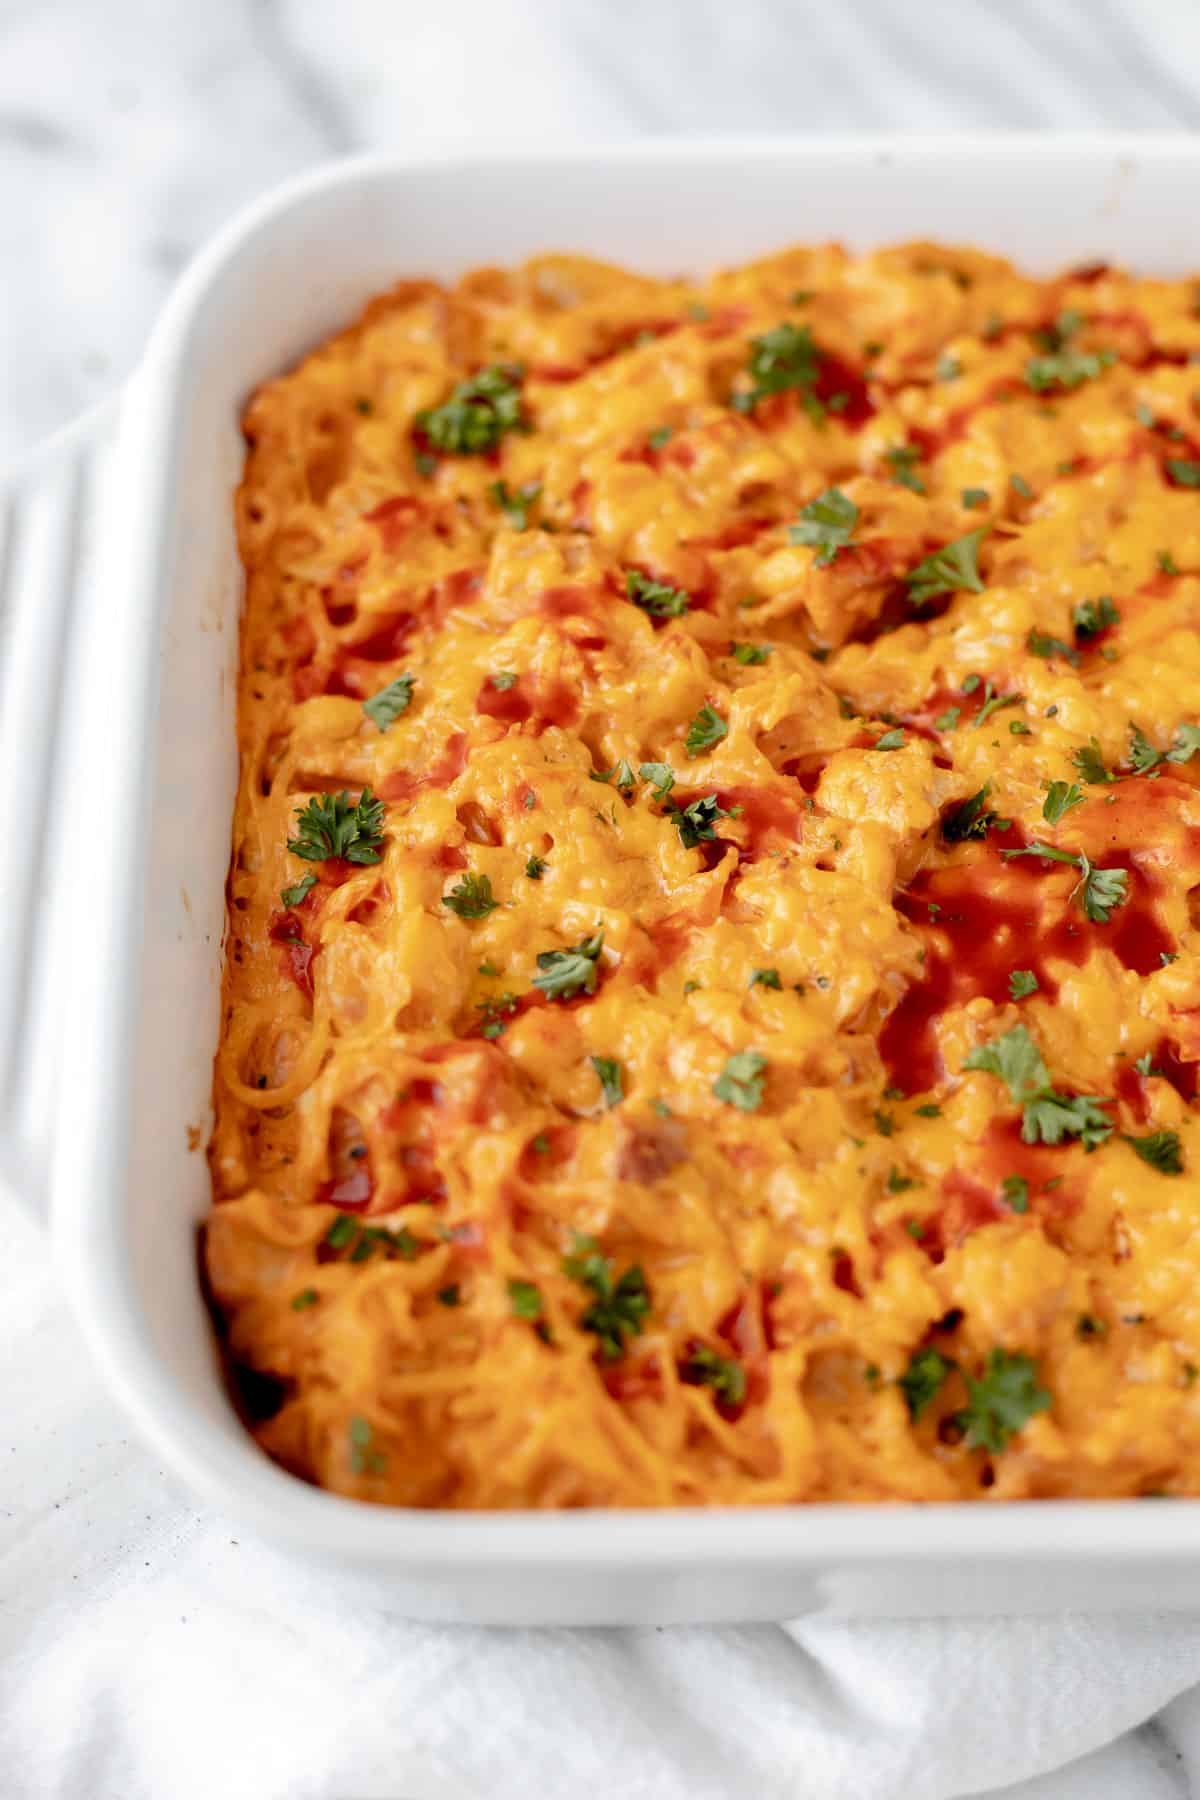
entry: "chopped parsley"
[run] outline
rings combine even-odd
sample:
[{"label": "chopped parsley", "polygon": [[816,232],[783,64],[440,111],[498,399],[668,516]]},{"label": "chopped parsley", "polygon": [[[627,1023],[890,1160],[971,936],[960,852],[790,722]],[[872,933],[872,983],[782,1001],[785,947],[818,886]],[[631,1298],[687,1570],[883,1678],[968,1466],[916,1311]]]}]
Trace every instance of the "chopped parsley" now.
[{"label": "chopped parsley", "polygon": [[1060,656],[1076,667],[1080,660],[1079,651],[1056,636],[1046,633],[1037,628],[1031,628],[1027,638],[1027,648],[1031,654],[1045,659]]},{"label": "chopped parsley", "polygon": [[544,871],[548,865],[546,859],[536,854],[531,854],[527,860],[524,871],[527,878],[536,881],[540,880]]},{"label": "chopped parsley", "polygon": [[327,1230],[322,1243],[329,1249],[348,1252],[348,1262],[362,1263],[378,1253],[386,1260],[398,1259],[411,1262],[420,1250],[419,1241],[404,1225],[394,1230],[363,1224],[349,1214],[340,1213]]},{"label": "chopped parsley", "polygon": [[987,489],[976,487],[968,487],[961,490],[961,503],[964,508],[976,509],[989,505],[990,495]]},{"label": "chopped parsley", "polygon": [[512,689],[518,680],[517,674],[512,671],[500,671],[490,676],[489,682],[493,689],[500,691],[508,691]]},{"label": "chopped parsley", "polygon": [[896,1165],[891,1165],[887,1179],[887,1186],[889,1193],[900,1194],[910,1190],[919,1184],[915,1179],[902,1175]]},{"label": "chopped parsley", "polygon": [[663,448],[670,440],[674,434],[671,426],[667,425],[655,429],[649,433],[646,440],[648,447],[656,451]]},{"label": "chopped parsley", "polygon": [[448,1284],[437,1291],[436,1297],[439,1303],[447,1307],[455,1307],[460,1304],[461,1293],[460,1284],[456,1282]]},{"label": "chopped parsley", "polygon": [[1010,1353],[997,1347],[991,1351],[978,1380],[967,1375],[968,1404],[956,1417],[965,1432],[964,1442],[968,1449],[981,1448],[995,1454],[1003,1453],[1012,1437],[1022,1430],[1032,1416],[1051,1407],[1051,1396],[1038,1385],[1039,1376],[1036,1362],[1022,1353]]},{"label": "chopped parsley", "polygon": [[771,646],[751,643],[733,641],[730,647],[730,652],[736,662],[744,666],[755,666],[765,663],[771,652]]},{"label": "chopped parsley", "polygon": [[529,429],[522,410],[519,382],[522,372],[518,367],[497,364],[486,367],[467,380],[456,385],[447,401],[437,407],[417,412],[415,427],[439,452],[455,454],[479,454],[492,449],[506,432]]},{"label": "chopped parsley", "polygon": [[310,1287],[299,1291],[291,1300],[291,1309],[298,1312],[310,1308],[318,1303],[318,1294],[316,1290]]},{"label": "chopped parsley", "polygon": [[543,1302],[540,1290],[535,1284],[521,1279],[510,1279],[507,1284],[507,1290],[513,1315],[518,1318],[531,1321],[540,1320],[543,1310]]},{"label": "chopped parsley", "polygon": [[757,985],[774,990],[782,990],[782,983],[777,969],[770,967],[757,968],[753,971],[749,985],[751,989]]},{"label": "chopped parsley", "polygon": [[658,801],[664,800],[674,786],[675,776],[670,767],[663,763],[656,762],[641,764],[638,771],[639,778],[643,781],[652,784],[652,798]]},{"label": "chopped parsley", "polygon": [[595,1300],[579,1318],[580,1327],[597,1335],[602,1359],[609,1362],[618,1360],[625,1354],[626,1340],[640,1334],[650,1307],[650,1299],[643,1271],[638,1265],[632,1265],[614,1282],[612,1261],[601,1253],[594,1239],[576,1234],[573,1251],[563,1259],[563,1270],[572,1279],[591,1290]]},{"label": "chopped parsley", "polygon": [[750,413],[759,400],[784,391],[797,390],[808,414],[817,424],[824,418],[824,409],[814,392],[821,356],[808,327],[784,323],[751,340],[748,370],[752,386],[734,392],[729,403],[737,412]]},{"label": "chopped parsley", "polygon": [[406,711],[411,702],[416,679],[412,674],[405,672],[363,703],[362,711],[383,731]]},{"label": "chopped parsley", "polygon": [[801,509],[796,523],[789,527],[788,535],[790,542],[816,548],[815,566],[823,567],[832,563],[840,551],[850,545],[859,517],[859,508],[838,487],[831,487],[817,496]]},{"label": "chopped parsley", "polygon": [[636,780],[633,769],[626,759],[622,758],[609,770],[594,770],[589,772],[589,779],[604,784],[613,783],[619,791],[624,793],[632,789]]},{"label": "chopped parsley", "polygon": [[317,883],[317,877],[311,873],[307,873],[296,883],[283,888],[280,893],[281,904],[289,910],[301,904]]},{"label": "chopped parsley", "polygon": [[1030,996],[1039,990],[1039,982],[1036,974],[1028,970],[1013,970],[1009,976],[1009,990],[1010,998],[1017,1001]]},{"label": "chopped parsley", "polygon": [[513,528],[519,532],[528,528],[530,507],[541,495],[542,483],[535,481],[525,483],[511,493],[506,481],[502,479],[490,484],[488,492]]},{"label": "chopped parsley", "polygon": [[384,811],[383,803],[371,795],[370,787],[365,786],[356,805],[352,806],[348,791],[314,796],[304,807],[296,809],[297,836],[286,841],[290,853],[309,861],[322,861],[340,857],[356,865],[374,864],[380,862]]},{"label": "chopped parsley", "polygon": [[1184,1172],[1180,1138],[1173,1130],[1160,1130],[1143,1137],[1125,1135],[1125,1141],[1147,1165],[1166,1175],[1178,1175]]},{"label": "chopped parsley", "polygon": [[603,946],[603,932],[597,932],[570,949],[541,952],[537,957],[538,974],[532,981],[550,1000],[565,1000],[581,992],[593,994],[597,981],[597,962]]},{"label": "chopped parsley", "polygon": [[600,1082],[606,1107],[611,1109],[622,1101],[624,1096],[621,1068],[618,1060],[591,1055],[589,1060]]},{"label": "chopped parsley", "polygon": [[977,564],[979,547],[989,528],[984,526],[955,540],[927,556],[905,576],[910,603],[919,606],[944,593],[951,593],[964,589],[976,592],[984,592],[984,583],[980,576]]},{"label": "chopped parsley", "polygon": [[918,470],[922,455],[919,447],[912,445],[902,445],[885,450],[885,460],[889,465],[893,482],[919,494],[925,494],[927,490]]},{"label": "chopped parsley", "polygon": [[1027,847],[1001,851],[1002,856],[1007,859],[1030,855],[1075,866],[1081,871],[1081,881],[1072,892],[1080,892],[1083,909],[1090,922],[1107,925],[1112,911],[1127,901],[1129,877],[1127,870],[1095,867],[1084,853],[1069,853],[1041,843],[1036,843]]},{"label": "chopped parsley", "polygon": [[1002,1192],[1005,1202],[1014,1213],[1023,1214],[1028,1211],[1029,1201],[1029,1182],[1018,1174],[1006,1176],[1002,1183]]},{"label": "chopped parsley", "polygon": [[898,1383],[907,1405],[910,1416],[915,1423],[935,1398],[943,1383],[955,1365],[930,1345],[914,1352],[903,1375],[899,1377]]},{"label": "chopped parsley", "polygon": [[707,703],[690,722],[685,739],[685,749],[688,755],[694,758],[711,749],[728,734],[728,723]]},{"label": "chopped parsley", "polygon": [[691,598],[686,591],[655,580],[636,569],[627,569],[626,574],[626,594],[629,601],[652,616],[662,618],[679,618],[690,610]]},{"label": "chopped parsley", "polygon": [[1071,760],[1083,780],[1088,784],[1097,785],[1108,783],[1116,778],[1106,767],[1098,740],[1093,735],[1087,745],[1073,752]]},{"label": "chopped parsley", "polygon": [[1012,1100],[1023,1108],[1023,1141],[1056,1145],[1068,1137],[1078,1137],[1086,1150],[1092,1150],[1112,1134],[1113,1126],[1098,1096],[1065,1096],[1051,1087],[1049,1075],[1038,1047],[1022,1023],[970,1052],[963,1065],[964,1070],[981,1070],[995,1075],[1006,1083]]},{"label": "chopped parsley", "polygon": [[712,1084],[712,1092],[720,1100],[745,1112],[758,1110],[763,1098],[767,1058],[754,1051],[746,1051],[729,1056],[721,1073]]},{"label": "chopped parsley", "polygon": [[1062,391],[1072,391],[1087,381],[1098,377],[1117,360],[1112,350],[1085,352],[1065,348],[1045,355],[1032,358],[1026,363],[1024,372],[1027,385],[1035,392],[1042,393],[1055,389]]},{"label": "chopped parsley", "polygon": [[1160,549],[1156,554],[1157,563],[1161,572],[1169,576],[1179,576],[1180,570],[1170,549]]},{"label": "chopped parsley", "polygon": [[942,353],[939,357],[935,366],[934,374],[936,381],[945,382],[956,380],[962,373],[962,364],[958,359],[948,353]]},{"label": "chopped parsley", "polygon": [[986,783],[976,793],[953,808],[942,818],[941,832],[945,841],[953,843],[984,837],[997,820],[998,816],[994,811],[986,810],[985,804],[991,792],[991,783]]},{"label": "chopped parsley", "polygon": [[1043,817],[1048,823],[1057,824],[1069,810],[1084,801],[1084,796],[1078,784],[1061,781],[1054,781],[1049,783],[1043,807]]},{"label": "chopped parsley", "polygon": [[481,1036],[492,1041],[502,1035],[507,1026],[508,1016],[515,1012],[519,1003],[518,998],[515,994],[506,991],[498,995],[489,996],[477,1004],[482,1017],[481,1022]]},{"label": "chopped parsley", "polygon": [[684,848],[693,848],[701,842],[713,841],[716,837],[714,826],[719,819],[740,817],[742,809],[737,807],[727,809],[720,805],[716,793],[692,801],[686,808],[681,808],[673,801],[667,801],[665,812],[674,822],[679,832],[681,843]]},{"label": "chopped parsley", "polygon": [[1090,599],[1086,599],[1076,604],[1073,610],[1073,621],[1077,640],[1087,641],[1119,623],[1120,615],[1110,596],[1105,595]]},{"label": "chopped parsley", "polygon": [[1019,497],[1028,499],[1033,497],[1033,490],[1029,483],[1018,473],[1010,473],[1009,481],[1010,487]]},{"label": "chopped parsley", "polygon": [[1023,703],[1024,695],[1019,693],[1003,694],[997,692],[989,680],[984,689],[984,701],[972,722],[974,728],[980,727],[998,710]]},{"label": "chopped parsley", "polygon": [[369,1421],[360,1416],[354,1416],[348,1421],[348,1437],[351,1469],[354,1474],[380,1474],[386,1469],[386,1456],[374,1447],[374,1434]]},{"label": "chopped parsley", "polygon": [[467,872],[450,892],[443,896],[442,904],[463,920],[475,920],[485,917],[500,904],[494,897],[489,876]]},{"label": "chopped parsley", "polygon": [[1168,458],[1165,465],[1167,470],[1173,479],[1179,486],[1191,489],[1200,488],[1200,461]]},{"label": "chopped parsley", "polygon": [[680,1368],[680,1379],[692,1385],[707,1385],[712,1389],[718,1401],[730,1407],[740,1406],[745,1399],[747,1382],[744,1367],[734,1359],[723,1356],[708,1346],[699,1345],[692,1349]]},{"label": "chopped parsley", "polygon": [[906,743],[906,737],[903,729],[892,729],[881,735],[874,743],[871,748],[877,751],[892,751],[904,747]]}]

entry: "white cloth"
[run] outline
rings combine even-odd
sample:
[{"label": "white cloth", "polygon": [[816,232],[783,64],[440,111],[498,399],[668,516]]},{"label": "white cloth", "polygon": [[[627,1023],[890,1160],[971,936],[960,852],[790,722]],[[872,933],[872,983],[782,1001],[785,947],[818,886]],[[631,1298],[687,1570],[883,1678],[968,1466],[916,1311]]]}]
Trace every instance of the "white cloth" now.
[{"label": "white cloth", "polygon": [[136,1442],[92,1374],[84,1348],[57,1292],[42,1236],[11,1208],[0,1208],[0,1357],[7,1401],[0,1458],[0,1792],[9,1800],[567,1800],[959,1800],[1032,1775],[1045,1778],[1002,1791],[1012,1800],[1181,1800],[1183,1765],[1200,1776],[1200,1698],[1189,1694],[1168,1711],[1174,1737],[1134,1735],[1093,1756],[1200,1680],[1200,1621],[1190,1617],[875,1623],[810,1619],[779,1627],[508,1631],[415,1625],[391,1614],[383,1590],[376,1609],[347,1603],[333,1574],[312,1571],[195,1508]]}]

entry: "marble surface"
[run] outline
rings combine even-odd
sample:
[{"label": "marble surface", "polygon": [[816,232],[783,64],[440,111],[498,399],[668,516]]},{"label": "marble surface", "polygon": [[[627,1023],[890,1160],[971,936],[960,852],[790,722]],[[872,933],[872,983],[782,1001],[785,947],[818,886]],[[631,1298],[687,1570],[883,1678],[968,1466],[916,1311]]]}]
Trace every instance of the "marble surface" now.
[{"label": "marble surface", "polygon": [[838,132],[861,129],[1012,128],[1190,129],[1200,122],[1200,8],[1188,0],[929,0],[921,7],[876,0],[442,0],[122,0],[0,0],[0,463],[100,397],[132,369],[163,296],[197,247],[238,207],[289,173],[350,151],[475,136],[548,140],[708,130]]},{"label": "marble surface", "polygon": [[[934,0],[918,7],[878,0],[476,0],[338,0],[0,0],[0,463],[115,388],[135,365],[154,315],[183,266],[223,219],[283,177],[328,158],[363,149],[477,137],[547,141],[716,130],[833,133],[865,129],[1018,128],[1188,130],[1200,125],[1200,8],[1191,0]],[[1071,1775],[1044,1778],[1021,1793],[1109,1800],[1186,1793],[1169,1715]]]}]

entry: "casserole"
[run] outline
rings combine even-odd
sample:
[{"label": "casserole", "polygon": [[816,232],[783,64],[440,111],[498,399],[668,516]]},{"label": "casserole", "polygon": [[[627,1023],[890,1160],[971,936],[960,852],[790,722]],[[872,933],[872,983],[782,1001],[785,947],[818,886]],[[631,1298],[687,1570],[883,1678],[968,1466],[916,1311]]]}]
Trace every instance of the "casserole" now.
[{"label": "casserole", "polygon": [[[1099,256],[1166,273],[1183,234],[1196,155],[1185,143],[942,142],[656,146],[557,157],[355,163],[300,181],[232,227],[184,280],[121,407],[97,604],[73,634],[57,753],[71,778],[63,826],[89,845],[88,883],[64,883],[52,906],[54,945],[72,944],[70,1029],[55,1079],[54,1216],[65,1273],[98,1358],[156,1447],[207,1497],[281,1542],[359,1572],[409,1614],[522,1622],[789,1616],[813,1607],[879,1613],[1196,1603],[1200,1585],[1191,1557],[1200,1521],[1194,1502],[886,1511],[823,1506],[719,1513],[463,1516],[376,1511],[302,1487],[265,1462],[243,1437],[222,1390],[195,1281],[193,1228],[207,1201],[202,1142],[216,1020],[221,898],[233,780],[232,681],[239,584],[228,506],[240,459],[236,414],[249,389],[351,315],[364,295],[419,265],[443,274],[582,238],[588,250],[660,271],[731,262],[797,238],[841,237],[853,246],[917,235],[982,243],[1040,270]],[[49,1016],[59,961],[43,949],[29,986],[11,949],[10,1057],[24,1019]],[[33,633],[13,644],[12,692],[29,693]],[[47,1129],[37,1092],[22,1100],[22,1142]]]}]

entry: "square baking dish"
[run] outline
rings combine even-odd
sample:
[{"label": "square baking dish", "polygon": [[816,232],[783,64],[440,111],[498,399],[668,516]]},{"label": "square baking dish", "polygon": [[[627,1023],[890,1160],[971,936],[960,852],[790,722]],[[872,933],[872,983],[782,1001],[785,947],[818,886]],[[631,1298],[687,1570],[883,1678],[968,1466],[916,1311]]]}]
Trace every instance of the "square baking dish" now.
[{"label": "square baking dish", "polygon": [[[684,1511],[476,1514],[375,1509],[305,1486],[269,1462],[241,1427],[226,1396],[196,1273],[196,1228],[208,1205],[207,1138],[235,761],[233,708],[241,583],[230,502],[243,457],[237,418],[249,391],[352,317],[366,297],[406,274],[445,276],[550,249],[580,250],[661,273],[736,262],[791,242],[838,238],[854,249],[921,236],[967,242],[1008,254],[1037,272],[1098,258],[1175,275],[1200,262],[1190,236],[1200,145],[1187,139],[952,139],[639,143],[615,149],[381,157],[332,166],[292,183],[233,223],[185,276],[120,404],[53,444],[19,482],[0,749],[17,816],[10,842],[41,844],[40,856],[2,873],[8,940],[0,951],[0,1098],[5,1172],[17,1188],[48,1189],[60,1261],[98,1363],[156,1452],[208,1503],[288,1551],[340,1567],[345,1583],[408,1615],[511,1624],[782,1618],[813,1610],[880,1615],[1197,1605],[1200,1600],[1200,1503],[1186,1501]],[[48,789],[58,797],[52,838],[35,829]]]}]

